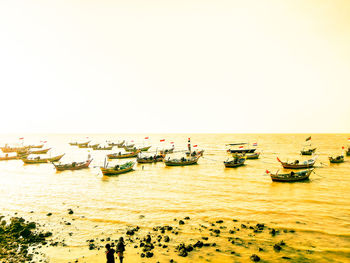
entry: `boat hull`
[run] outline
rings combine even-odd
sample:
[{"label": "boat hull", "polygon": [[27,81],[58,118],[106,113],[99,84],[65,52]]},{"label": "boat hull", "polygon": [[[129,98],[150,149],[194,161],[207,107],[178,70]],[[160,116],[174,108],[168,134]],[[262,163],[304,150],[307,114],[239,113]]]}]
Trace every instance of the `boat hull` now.
[{"label": "boat hull", "polygon": [[233,153],[253,153],[257,150],[255,149],[229,149],[228,152]]},{"label": "boat hull", "polygon": [[112,176],[121,174],[133,171],[133,167],[129,167],[125,169],[120,170],[116,170],[112,168],[106,168],[100,167],[101,170],[104,176]]},{"label": "boat hull", "polygon": [[310,170],[298,172],[296,173],[292,172],[288,174],[279,174],[281,175],[275,174],[270,174],[272,181],[277,182],[294,182],[308,180],[310,176],[313,169],[310,169]]},{"label": "boat hull", "polygon": [[92,158],[91,160],[89,160],[81,164],[75,165],[73,165],[73,163],[69,165],[57,165],[53,163],[53,164],[55,167],[57,171],[73,170],[77,170],[84,169],[88,168],[91,162],[92,162]]}]

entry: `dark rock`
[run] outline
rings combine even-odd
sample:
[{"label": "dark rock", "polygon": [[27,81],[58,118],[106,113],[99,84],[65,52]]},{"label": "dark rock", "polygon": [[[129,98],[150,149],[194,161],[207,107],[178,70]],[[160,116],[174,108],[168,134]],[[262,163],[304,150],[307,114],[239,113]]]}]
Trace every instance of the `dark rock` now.
[{"label": "dark rock", "polygon": [[202,237],[203,240],[208,240],[208,237]]},{"label": "dark rock", "polygon": [[274,248],[275,251],[279,251],[283,248],[278,244],[275,244],[273,248]]},{"label": "dark rock", "polygon": [[146,256],[144,255],[146,254],[142,253],[139,255],[143,258]]},{"label": "dark rock", "polygon": [[47,216],[51,216],[53,214],[51,213],[47,213]]},{"label": "dark rock", "polygon": [[216,221],[216,223],[220,224],[224,222],[223,220],[220,220]]},{"label": "dark rock", "polygon": [[260,251],[264,251],[264,249],[260,247],[257,249]]},{"label": "dark rock", "polygon": [[180,250],[178,255],[182,257],[186,257],[188,254],[186,250],[185,249],[181,249],[183,250]]},{"label": "dark rock", "polygon": [[290,257],[284,256],[281,258],[286,259],[292,259]]},{"label": "dark rock", "polygon": [[185,224],[183,220],[179,220],[179,225],[184,225]]},{"label": "dark rock", "polygon": [[68,209],[68,214],[73,214],[74,213],[72,209]]},{"label": "dark rock", "polygon": [[255,262],[256,262],[260,261],[260,257],[258,255],[254,254],[253,253],[250,257],[251,260]]},{"label": "dark rock", "polygon": [[147,258],[149,258],[153,257],[154,254],[151,252],[147,252],[146,255]]},{"label": "dark rock", "polygon": [[187,220],[190,220],[190,217],[187,216],[183,219]]},{"label": "dark rock", "polygon": [[193,246],[195,247],[202,248],[203,246],[203,242],[201,241],[197,241],[195,245]]},{"label": "dark rock", "polygon": [[164,242],[169,242],[170,240],[169,236],[164,236]]},{"label": "dark rock", "polygon": [[241,228],[246,228],[248,227],[244,224],[241,224]]}]

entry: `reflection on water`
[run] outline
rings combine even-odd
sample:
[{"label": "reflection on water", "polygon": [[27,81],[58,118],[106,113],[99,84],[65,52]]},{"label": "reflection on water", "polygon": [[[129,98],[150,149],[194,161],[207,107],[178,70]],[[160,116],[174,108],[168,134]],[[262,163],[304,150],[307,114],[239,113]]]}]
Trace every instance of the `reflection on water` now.
[{"label": "reflection on water", "polygon": [[[105,155],[114,151],[90,151],[94,160],[88,170],[56,172],[52,164],[25,165],[20,161],[0,161],[0,197],[2,213],[18,213],[47,223],[54,229],[59,230],[59,234],[66,238],[68,245],[75,246],[85,245],[85,240],[91,236],[92,228],[95,233],[121,229],[126,225],[138,225],[146,227],[160,223],[170,223],[176,218],[191,216],[193,225],[213,218],[219,218],[229,220],[233,218],[275,225],[302,231],[290,241],[296,246],[304,240],[309,240],[321,250],[328,251],[336,250],[346,254],[350,245],[350,156],[341,164],[329,164],[327,156],[340,154],[342,145],[346,145],[347,135],[330,135],[320,134],[312,135],[312,143],[317,147],[318,159],[316,173],[311,175],[310,181],[295,183],[283,183],[273,182],[263,173],[267,169],[274,171],[282,168],[276,160],[277,156],[282,160],[308,159],[298,154],[307,135],[275,135],[195,134],[191,136],[192,142],[205,150],[204,158],[201,158],[198,165],[183,167],[165,167],[163,163],[135,165],[135,172],[112,177],[103,177],[97,166],[103,165]],[[88,150],[70,146],[67,142],[84,139],[86,135],[29,135],[24,138],[33,143],[44,139],[48,141],[48,146],[54,149],[51,154],[66,153],[61,162],[82,161],[87,158]],[[258,142],[261,158],[257,160],[247,160],[245,166],[233,169],[225,168],[223,162],[227,157],[224,144],[241,141]],[[69,239],[67,231],[54,220],[64,217],[68,208],[74,209],[75,222],[80,233]],[[175,142],[176,149],[185,149],[188,135],[176,134],[150,136],[150,142],[161,147],[160,138]],[[96,142],[126,138],[141,142],[145,135],[89,135]],[[15,138],[3,135],[0,139],[3,144]],[[45,215],[51,211],[54,215],[49,220]],[[140,215],[146,216],[140,221]]]}]

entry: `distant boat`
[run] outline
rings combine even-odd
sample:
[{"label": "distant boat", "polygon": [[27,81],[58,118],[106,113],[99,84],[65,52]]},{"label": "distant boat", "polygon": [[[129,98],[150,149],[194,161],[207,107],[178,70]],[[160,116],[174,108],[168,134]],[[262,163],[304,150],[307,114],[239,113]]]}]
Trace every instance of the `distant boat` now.
[{"label": "distant boat", "polygon": [[151,147],[152,146],[147,146],[143,147],[137,147],[139,148],[135,147],[124,147],[125,152],[126,151],[130,151],[133,152],[139,150],[144,152],[149,150]]},{"label": "distant boat", "polygon": [[15,160],[19,159],[19,157],[17,155],[13,156],[8,156],[8,154],[4,155],[6,156],[0,156],[0,161]]},{"label": "distant boat", "polygon": [[89,140],[88,142],[78,143],[77,144],[78,147],[81,148],[88,148],[88,144],[91,142]]},{"label": "distant boat", "polygon": [[52,163],[56,169],[57,171],[72,170],[78,170],[88,168],[90,164],[92,161],[92,159],[89,159],[84,162],[74,162],[67,164],[55,164],[53,161]]},{"label": "distant boat", "polygon": [[315,152],[317,148],[311,148],[305,149],[305,148],[301,150],[301,155],[311,155],[315,153],[313,152]]},{"label": "distant boat", "polygon": [[167,149],[163,149],[159,151],[161,154],[166,154],[173,153],[175,148],[176,147],[174,147]]},{"label": "distant boat", "polygon": [[[254,153],[256,150],[256,148],[249,148],[249,144],[247,143],[233,143],[231,144],[225,144],[228,146],[238,146],[238,148],[235,148],[227,150],[227,152],[232,153]],[[243,144],[244,145],[248,145],[248,148],[244,148]]]},{"label": "distant boat", "polygon": [[344,161],[344,157],[345,156],[341,155],[334,158],[335,157],[329,157],[330,164],[331,163],[343,163]]},{"label": "distant boat", "polygon": [[233,159],[229,161],[224,161],[224,164],[226,168],[233,168],[238,167],[244,165],[246,159],[245,156],[237,155],[232,157],[234,158]]},{"label": "distant boat", "polygon": [[152,156],[146,156],[140,157],[142,156],[137,156],[137,163],[152,163],[159,162],[163,161],[163,160],[165,156],[166,155],[160,154]]},{"label": "distant boat", "polygon": [[64,154],[61,155],[49,158],[41,158],[40,156],[33,158],[30,159],[26,158],[22,158],[22,161],[26,164],[37,164],[41,163],[56,162],[60,160],[64,155]]},{"label": "distant boat", "polygon": [[41,148],[45,145],[43,144],[39,145],[29,145],[25,147],[32,148]]},{"label": "distant boat", "polygon": [[96,150],[112,150],[113,146],[108,146],[104,147],[98,146],[96,146],[91,149]]},{"label": "distant boat", "polygon": [[73,146],[77,146],[78,144],[78,142],[69,142],[69,145]]},{"label": "distant boat", "polygon": [[269,174],[272,180],[272,181],[281,182],[294,182],[299,181],[308,180],[310,175],[313,170],[313,168],[309,169],[298,172],[290,171],[292,172],[282,174],[278,174],[278,172],[277,172],[274,174],[270,173],[267,169],[266,173]]},{"label": "distant boat", "polygon": [[118,175],[124,173],[130,172],[133,171],[133,167],[135,163],[136,162],[127,162],[127,163],[120,165],[116,165],[113,167],[108,168],[107,166],[103,167],[100,167],[101,170],[104,176],[109,176]]},{"label": "distant boat", "polygon": [[163,162],[164,162],[166,166],[182,166],[193,165],[197,164],[199,159],[202,156],[198,155],[197,156],[185,158],[186,157],[183,157],[179,159],[174,159],[176,158],[170,159],[164,159]]},{"label": "distant boat", "polygon": [[44,149],[32,151],[27,152],[30,154],[45,154],[52,148],[47,148],[49,149]]},{"label": "distant boat", "polygon": [[101,144],[96,144],[90,145],[90,144],[86,147],[89,148],[95,148],[99,146]]},{"label": "distant boat", "polygon": [[294,162],[287,163],[289,162],[282,162],[277,156],[277,160],[282,164],[283,168],[290,169],[305,169],[313,167],[316,161],[317,157],[308,160],[303,162],[299,162],[299,160],[295,160]]},{"label": "distant boat", "polygon": [[11,147],[6,144],[4,147],[0,147],[0,149],[1,149],[3,153],[19,152],[25,152],[29,150],[29,147],[28,146],[16,147]]},{"label": "distant boat", "polygon": [[253,153],[249,153],[245,155],[246,157],[246,159],[259,159],[260,153],[261,152],[257,152]]},{"label": "distant boat", "polygon": [[136,150],[138,151],[132,152],[120,153],[122,152],[110,154],[107,155],[108,159],[117,159],[132,158],[137,157],[137,156],[140,151],[141,150]]}]

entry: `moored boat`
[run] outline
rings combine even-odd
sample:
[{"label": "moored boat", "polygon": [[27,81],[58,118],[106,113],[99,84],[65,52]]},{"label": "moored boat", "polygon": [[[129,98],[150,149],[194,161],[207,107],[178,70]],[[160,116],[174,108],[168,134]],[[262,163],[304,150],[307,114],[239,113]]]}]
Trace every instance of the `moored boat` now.
[{"label": "moored boat", "polygon": [[315,153],[313,152],[315,152],[317,148],[311,148],[305,149],[305,148],[301,150],[301,155],[311,155]]},{"label": "moored boat", "polygon": [[31,151],[31,150],[27,153],[32,154],[45,154],[52,148],[47,148],[49,149],[44,149]]},{"label": "moored boat", "polygon": [[133,171],[133,167],[135,163],[136,162],[127,162],[127,163],[120,165],[116,165],[113,167],[100,167],[101,170],[104,176],[109,176],[118,175],[123,173],[127,173],[128,172]]},{"label": "moored boat", "polygon": [[43,144],[39,145],[29,145],[25,147],[32,148],[41,148],[45,145]]},{"label": "moored boat", "polygon": [[293,161],[295,162],[282,162],[277,156],[277,161],[280,162],[283,167],[283,168],[288,169],[305,169],[313,167],[316,161],[317,157],[317,155],[315,158],[311,159],[301,162],[298,160]]},{"label": "moored boat", "polygon": [[53,161],[52,163],[57,171],[72,170],[78,170],[86,168],[88,168],[90,164],[92,161],[92,159],[89,159],[84,162],[74,162],[67,164],[55,164]]},{"label": "moored boat", "polygon": [[141,150],[136,150],[138,151],[132,152],[121,153],[121,152],[110,154],[107,155],[108,159],[117,159],[132,158],[137,157],[137,156],[140,151]]},{"label": "moored boat", "polygon": [[16,160],[20,158],[16,155],[14,156],[8,156],[8,154],[5,154],[5,156],[0,156],[0,161],[12,160]]},{"label": "moored boat", "polygon": [[183,157],[179,159],[173,158],[174,159],[170,159],[170,156],[168,159],[164,159],[163,162],[164,162],[166,166],[182,166],[193,165],[197,164],[200,157],[198,154],[197,156],[191,157]]},{"label": "moored boat", "polygon": [[47,158],[41,158],[40,156],[33,158],[22,158],[21,160],[26,164],[36,164],[52,162],[56,162],[60,160],[64,155],[64,154],[53,157]]},{"label": "moored boat", "polygon": [[238,156],[233,156],[233,159],[229,161],[224,161],[224,164],[226,168],[233,168],[238,167],[244,165],[246,159],[244,155],[244,157],[237,155]]},{"label": "moored boat", "polygon": [[310,175],[314,168],[312,168],[310,169],[297,172],[292,171],[288,173],[280,174],[279,175],[278,171],[274,174],[273,174],[267,170],[266,169],[266,174],[270,175],[272,181],[281,182],[294,182],[299,181],[308,180]]},{"label": "moored boat", "polygon": [[159,162],[163,161],[163,160],[165,156],[166,155],[160,154],[154,154],[156,155],[148,156],[137,156],[137,163],[152,163]]},{"label": "moored boat", "polygon": [[88,148],[88,144],[91,142],[89,141],[81,143],[77,143],[77,146],[80,148]]},{"label": "moored boat", "polygon": [[0,147],[0,149],[1,149],[3,153],[19,152],[25,152],[29,150],[29,147],[25,146],[17,147],[11,147],[6,144],[4,147]]},{"label": "moored boat", "polygon": [[101,144],[96,144],[90,145],[90,144],[86,147],[89,148],[95,148],[99,146]]},{"label": "moored boat", "polygon": [[97,146],[92,148],[94,150],[112,150],[113,146],[108,146],[104,147],[100,146]]},{"label": "moored boat", "polygon": [[246,157],[246,159],[259,159],[260,153],[261,152],[256,152],[252,153],[249,153],[245,155]]},{"label": "moored boat", "polygon": [[[238,146],[238,148],[231,148],[227,150],[227,152],[232,153],[240,153],[244,154],[249,153],[254,153],[256,150],[256,148],[251,148],[249,147],[249,143],[233,143],[229,144],[226,144],[226,146]],[[243,148],[246,147],[242,145],[248,145],[248,147],[247,148]]]},{"label": "moored boat", "polygon": [[342,155],[335,157],[329,157],[330,164],[331,163],[343,163],[344,161],[344,156]]}]

